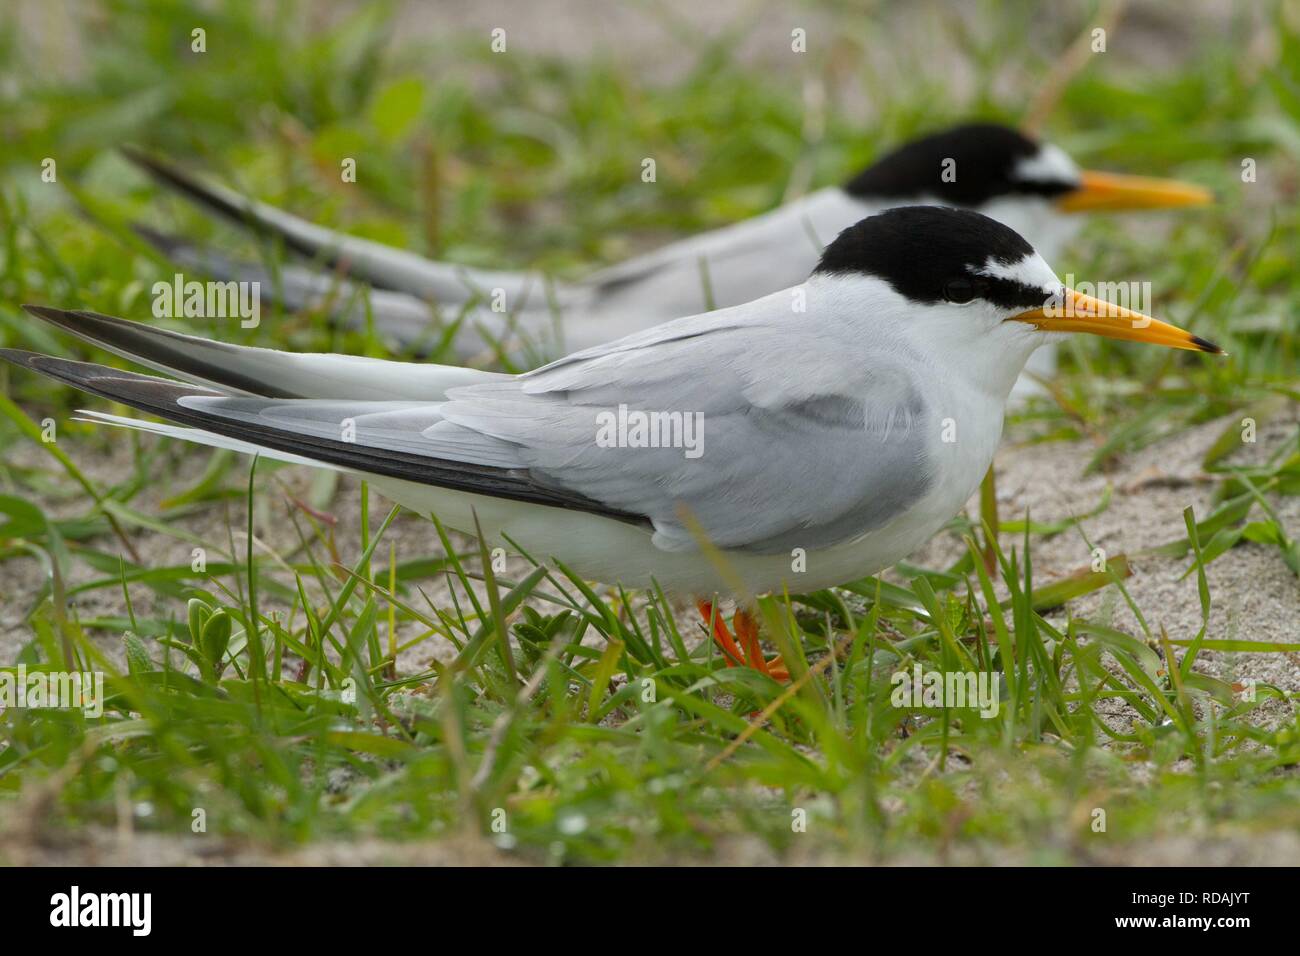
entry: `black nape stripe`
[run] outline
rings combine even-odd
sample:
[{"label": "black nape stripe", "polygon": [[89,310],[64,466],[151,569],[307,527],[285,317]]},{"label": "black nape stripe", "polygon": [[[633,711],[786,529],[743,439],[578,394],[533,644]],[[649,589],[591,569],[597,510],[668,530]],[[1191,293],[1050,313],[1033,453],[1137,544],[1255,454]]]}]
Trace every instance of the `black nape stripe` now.
[{"label": "black nape stripe", "polygon": [[[1039,153],[1039,144],[1013,129],[992,122],[962,125],[912,141],[886,155],[848,182],[844,188],[849,194],[863,198],[914,199],[932,199],[958,206],[977,207],[1001,195],[1058,196],[1078,188],[1077,182],[1014,179],[1016,164]],[[945,169],[951,169],[951,175],[944,176]]]}]

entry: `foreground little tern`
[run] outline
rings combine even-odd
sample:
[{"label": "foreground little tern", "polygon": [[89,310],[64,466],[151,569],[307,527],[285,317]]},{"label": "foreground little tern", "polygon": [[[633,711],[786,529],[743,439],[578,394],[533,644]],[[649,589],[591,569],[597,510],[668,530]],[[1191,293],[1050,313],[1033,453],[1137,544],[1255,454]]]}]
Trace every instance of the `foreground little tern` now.
[{"label": "foreground little tern", "polygon": [[[471,320],[458,326],[453,344],[461,360],[471,360],[501,348],[518,361],[537,354],[551,358],[599,344],[708,308],[735,306],[801,282],[816,265],[826,242],[864,217],[894,206],[927,203],[974,209],[1011,227],[1052,262],[1081,225],[1079,213],[1205,205],[1213,197],[1203,188],[1174,181],[1081,170],[1061,149],[995,123],[970,123],[918,138],[887,154],[842,186],[823,188],[749,220],[680,240],[572,283],[551,282],[536,273],[483,270],[431,260],[380,243],[332,231],[189,175],[174,165],[130,150],[127,155],[162,183],[225,218],[281,240],[285,247],[326,267],[322,270],[287,265],[273,274],[262,266],[209,252],[142,226],[141,232],[183,266],[206,271],[223,280],[259,281],[263,290],[280,296],[289,309],[323,308],[358,326],[365,323],[367,301],[343,275],[371,284],[369,303],[377,327],[402,342],[434,339],[430,303],[452,319],[468,308]],[[1050,346],[1037,352],[1030,371],[1048,376],[1055,368]]]},{"label": "foreground little tern", "polygon": [[[933,206],[891,208],[841,232],[804,283],[743,305],[673,321],[517,376],[453,367],[239,347],[93,313],[28,306],[30,313],[102,347],[179,378],[180,382],[17,350],[0,350],[12,362],[175,423],[163,424],[86,411],[90,419],[359,475],[396,502],[469,534],[479,526],[488,542],[559,560],[585,578],[697,597],[817,590],[881,570],[919,547],[965,505],[990,465],[1002,430],[1004,408],[1016,378],[1033,351],[1064,332],[1084,332],[1212,353],[1218,347],[1177,327],[1069,290],[1022,237],[979,213]],[[637,412],[700,423],[694,452],[682,442],[601,441],[616,412],[621,422]],[[734,620],[743,649],[715,627],[728,656],[780,677],[785,668],[762,657],[753,618],[741,611]]]}]

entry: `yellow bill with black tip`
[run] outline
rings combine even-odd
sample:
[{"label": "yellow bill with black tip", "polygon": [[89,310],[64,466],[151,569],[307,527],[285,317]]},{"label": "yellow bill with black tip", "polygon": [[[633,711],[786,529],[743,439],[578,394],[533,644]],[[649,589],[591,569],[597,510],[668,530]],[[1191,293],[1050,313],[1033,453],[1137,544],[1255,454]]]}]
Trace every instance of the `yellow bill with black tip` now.
[{"label": "yellow bill with black tip", "polygon": [[1057,208],[1065,212],[1083,212],[1170,208],[1208,205],[1213,202],[1213,194],[1202,187],[1174,180],[1094,171],[1083,171],[1079,189],[1061,195],[1056,201]]},{"label": "yellow bill with black tip", "polygon": [[1183,329],[1133,310],[1066,288],[1061,295],[1039,307],[1011,317],[1007,321],[1018,321],[1033,325],[1040,330],[1052,332],[1083,332],[1111,338],[1149,343],[1174,348],[1226,355],[1218,346]]}]

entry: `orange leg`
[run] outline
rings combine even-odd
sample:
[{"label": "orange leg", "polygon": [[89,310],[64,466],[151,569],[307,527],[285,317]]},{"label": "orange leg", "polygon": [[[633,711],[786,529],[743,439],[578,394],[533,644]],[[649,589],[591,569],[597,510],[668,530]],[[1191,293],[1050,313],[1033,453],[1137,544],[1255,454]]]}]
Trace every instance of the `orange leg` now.
[{"label": "orange leg", "polygon": [[727,666],[732,667],[745,663],[745,659],[726,626],[724,619],[719,615],[715,615],[713,606],[710,601],[700,600],[697,604],[697,608],[703,619],[707,628],[712,621],[712,630],[713,636],[723,652]]},{"label": "orange leg", "polygon": [[712,620],[713,636],[723,651],[727,666],[747,665],[780,681],[789,681],[789,673],[779,655],[770,661],[764,657],[759,640],[758,622],[752,614],[740,609],[734,614],[732,623],[736,634],[734,639],[721,618],[715,616],[712,602],[701,600],[696,605],[707,625]]},{"label": "orange leg", "polygon": [[750,666],[764,673],[768,673],[768,667],[759,642],[758,623],[752,615],[742,609],[738,609],[733,618],[733,624],[738,640],[747,653]]},{"label": "orange leg", "polygon": [[738,609],[732,620],[737,636],[748,653],[751,666],[779,681],[789,681],[789,673],[780,655],[769,660],[764,657],[759,640],[759,628],[757,619],[749,612]]}]

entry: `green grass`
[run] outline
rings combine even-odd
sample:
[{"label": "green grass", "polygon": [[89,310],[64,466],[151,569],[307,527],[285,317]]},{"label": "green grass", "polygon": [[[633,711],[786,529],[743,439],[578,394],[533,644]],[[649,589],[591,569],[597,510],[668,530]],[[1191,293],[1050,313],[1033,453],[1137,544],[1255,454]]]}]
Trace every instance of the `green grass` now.
[{"label": "green grass", "polygon": [[[1098,588],[1130,602],[1118,558],[1107,573],[1041,580],[1033,556],[1046,537],[1080,531],[1007,514],[991,568],[982,559],[985,530],[955,520],[970,553],[945,568],[912,567],[830,591],[764,599],[765,633],[804,677],[792,691],[758,674],[729,668],[660,594],[597,590],[559,569],[495,574],[479,548],[426,522],[423,550],[390,550],[393,517],[365,496],[355,538],[321,517],[356,491],[323,475],[293,504],[280,466],[91,428],[67,419],[80,396],[0,369],[0,565],[37,560],[47,572],[37,594],[0,586],[29,624],[32,637],[9,667],[106,670],[111,694],[105,715],[13,709],[0,716],[0,826],[63,832],[115,824],[125,799],[139,829],[187,835],[199,807],[210,831],[277,848],[328,838],[436,839],[470,832],[533,861],[609,861],[704,858],[756,839],[774,852],[879,858],[1008,852],[1046,863],[1089,858],[1095,807],[1106,809],[1110,837],[1134,844],[1184,833],[1270,832],[1300,823],[1300,732],[1293,690],[1259,685],[1254,702],[1196,669],[1199,653],[1245,654],[1245,642],[1211,629],[1165,636],[1138,610],[1134,632],[1049,610]],[[25,300],[148,317],[150,283],[169,272],[124,226],[134,217],[239,245],[133,175],[112,147],[127,140],[204,165],[250,193],[351,231],[472,264],[537,263],[561,272],[624,255],[632,245],[728,222],[778,203],[794,176],[818,185],[847,177],[880,147],[926,127],[974,114],[1016,119],[1048,59],[1020,34],[1026,8],[987,6],[988,35],[955,41],[977,79],[967,97],[947,98],[921,70],[882,91],[866,51],[881,40],[877,18],[847,13],[833,52],[810,53],[810,75],[862,85],[882,114],[869,128],[831,111],[818,143],[806,143],[801,84],[732,62],[727,42],[683,35],[695,64],[680,78],[650,86],[609,55],[591,62],[491,54],[479,37],[421,46],[397,38],[382,6],[323,29],[292,2],[262,21],[247,2],[200,14],[185,3],[110,2],[76,71],[42,71],[11,18],[0,17],[0,123],[6,144],[0,188],[0,339],[7,345],[111,361],[33,324],[16,306]],[[1157,313],[1227,347],[1225,362],[1092,340],[1070,347],[1058,402],[1041,403],[1014,425],[1021,441],[1094,441],[1093,470],[1196,424],[1239,412],[1203,465],[1215,489],[1213,511],[1172,520],[1159,554],[1183,558],[1208,622],[1214,599],[1204,569],[1242,542],[1262,543],[1298,575],[1297,528],[1286,528],[1277,503],[1300,490],[1300,449],[1294,436],[1261,466],[1227,465],[1244,414],[1265,422],[1295,403],[1299,230],[1293,173],[1300,150],[1300,25],[1269,13],[1281,55],[1272,64],[1241,55],[1245,24],[1197,40],[1184,68],[1138,71],[1090,68],[1072,81],[1047,133],[1086,164],[1197,179],[1220,194],[1215,210],[1175,219],[1159,243],[1125,221],[1097,222],[1058,270],[1093,279],[1151,281]],[[919,662],[928,670],[991,670],[1002,693],[998,719],[980,719],[972,709],[893,707],[891,675]],[[220,328],[221,338],[250,344],[388,354],[374,336],[330,330],[317,316],[271,315],[255,330]],[[121,541],[142,533],[173,538],[173,564],[141,563]],[[454,647],[456,653],[423,672],[395,667],[393,652]],[[216,511],[230,527],[215,541],[187,530],[189,519]],[[359,187],[338,189],[336,156],[358,156]],[[129,441],[124,470],[109,479],[94,463]],[[1000,95],[1007,48],[1029,74]],[[189,53],[188,23],[207,24],[209,53]],[[1250,653],[1295,654],[1300,637],[1250,647]],[[639,182],[640,157],[658,157],[659,183]],[[1280,699],[1287,717],[1261,722],[1256,710]],[[45,156],[58,160],[58,184],[39,181]],[[1257,160],[1259,182],[1240,182],[1241,158]],[[40,419],[57,420],[58,443],[40,442]],[[206,549],[206,572],[191,569],[190,548]],[[249,548],[252,528],[276,553]],[[168,496],[144,504],[162,480]]]}]

